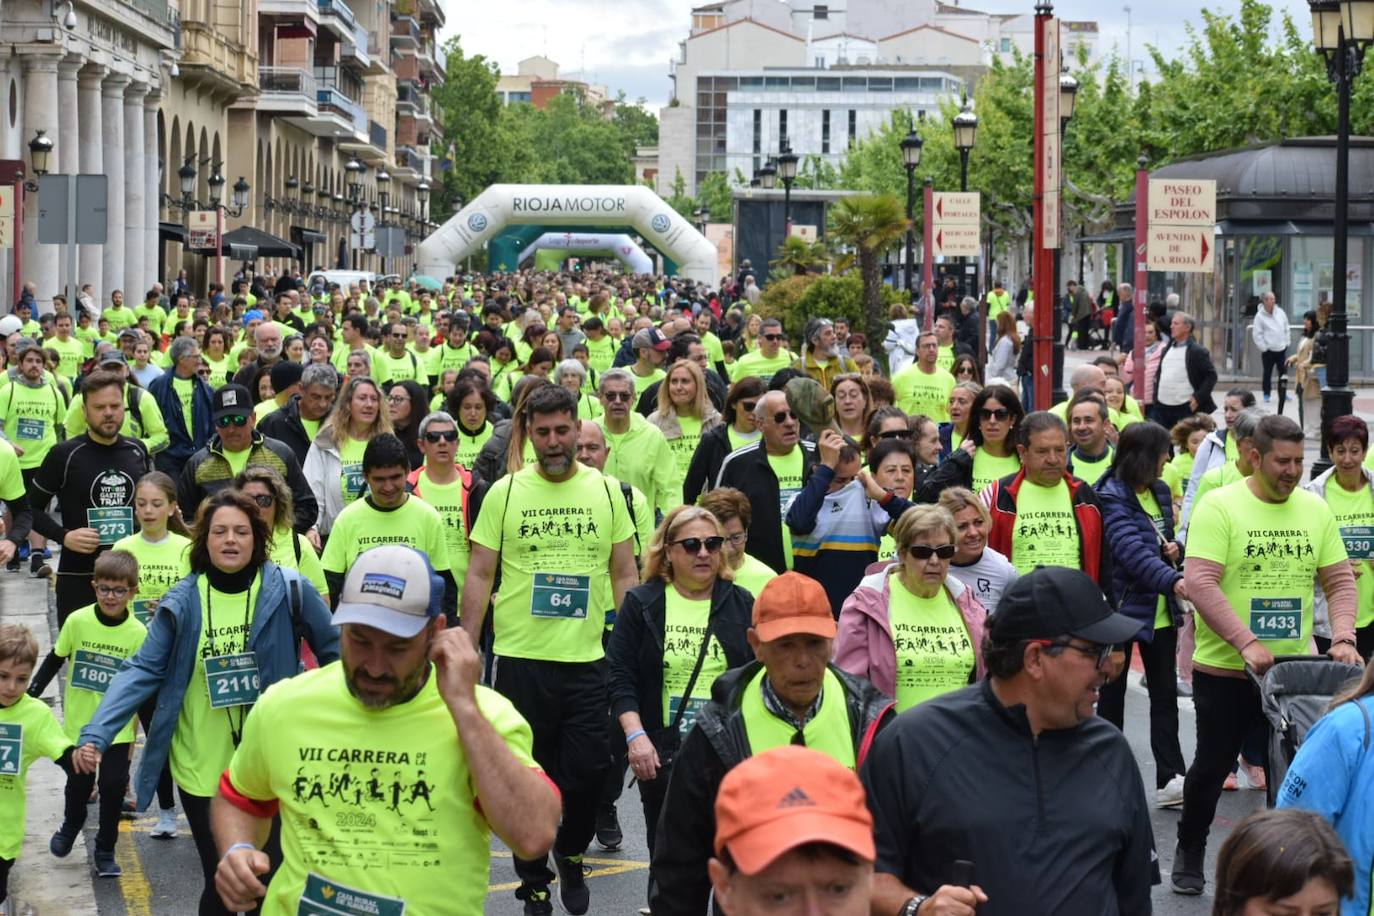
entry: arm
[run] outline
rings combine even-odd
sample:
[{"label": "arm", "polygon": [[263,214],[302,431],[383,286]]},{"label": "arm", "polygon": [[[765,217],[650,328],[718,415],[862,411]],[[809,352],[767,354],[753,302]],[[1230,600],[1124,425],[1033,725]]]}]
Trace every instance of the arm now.
[{"label": "arm", "polygon": [[1153,524],[1140,513],[1135,513],[1119,499],[1104,494],[1102,502],[1105,534],[1115,562],[1121,566],[1132,580],[1160,594],[1169,595],[1182,574],[1161,558],[1159,545],[1152,532],[1147,538],[1140,522],[1153,529]]},{"label": "arm", "polygon": [[1124,844],[1117,856],[1113,871],[1113,883],[1116,895],[1117,911],[1123,914],[1147,914],[1151,912],[1151,892],[1154,885],[1160,883],[1159,868],[1150,816],[1138,768],[1130,763],[1129,770],[1122,768],[1123,788],[1130,795],[1125,801],[1130,804],[1128,816],[1131,822]]},{"label": "arm", "polygon": [[327,570],[323,572],[328,587],[329,597],[329,606],[331,611],[337,609],[338,597],[341,593],[346,576],[344,572],[336,572]]},{"label": "arm", "polygon": [[[474,692],[481,668],[473,642],[460,630],[441,631],[431,650],[439,690],[453,718],[484,817],[495,832],[518,856],[528,859],[545,855],[554,842],[561,814],[561,799],[546,776],[520,761],[480,709]],[[521,721],[525,741],[531,741],[529,726]]]},{"label": "arm", "polygon": [[715,832],[714,803],[717,788],[724,774],[701,729],[692,727],[683,740],[662,806],[659,824],[672,824],[672,829],[659,829],[651,866],[655,878],[650,887],[650,908],[655,916],[702,916],[707,910],[710,888],[707,869]]},{"label": "arm", "polygon": [[311,583],[302,576],[298,575],[302,605],[301,610],[301,618],[302,636],[317,658],[321,666],[328,664],[340,657],[338,628],[333,624],[329,608]]},{"label": "arm", "polygon": [[[1341,561],[1318,569],[1318,575],[1327,600],[1332,631],[1332,651],[1336,651],[1340,647],[1353,653],[1355,645],[1355,625],[1358,602],[1358,593],[1352,569],[1348,561]],[[1340,659],[1356,664],[1363,664],[1357,653],[1353,657]]]},{"label": "arm", "polygon": [[[614,604],[618,608],[623,605],[627,592],[638,584],[639,574],[633,550],[633,538],[628,538],[613,545],[610,561],[610,573],[613,583]],[[470,563],[469,576],[472,568]]]},{"label": "arm", "polygon": [[[159,692],[169,674],[168,665],[177,638],[175,605],[182,593],[176,587],[162,599],[158,612],[148,623],[146,638],[136,654],[125,661],[111,682],[92,719],[81,731],[78,744],[94,746],[96,750],[103,752],[122,728],[128,723],[145,701]],[[194,578],[190,577],[181,581],[190,584],[182,588],[194,588]]]},{"label": "arm", "polygon": [[302,469],[302,475],[313,496],[316,507],[316,517],[312,522],[312,526],[318,527],[326,502],[323,490],[325,484],[324,454],[317,444],[312,442],[308,450]]},{"label": "arm", "polygon": [[[459,593],[459,588],[450,569],[437,572],[444,584],[444,589],[442,601],[442,610],[448,619],[456,619],[457,606]],[[331,595],[333,592],[333,586],[331,582]]]},{"label": "arm", "polygon": [[474,644],[478,644],[489,601],[500,554],[494,550],[472,542],[470,560],[461,598],[460,615],[461,626],[473,640]]},{"label": "arm", "polygon": [[1257,638],[1235,613],[1220,585],[1220,581],[1224,568],[1221,563],[1190,556],[1185,562],[1185,579],[1188,592],[1202,618],[1213,631],[1235,649],[1243,654],[1250,645],[1260,645]]},{"label": "arm", "polygon": [[[221,794],[212,799],[211,826],[221,858],[215,877],[216,890],[228,909],[234,912],[251,911],[268,891],[259,878],[270,870],[268,855],[260,849],[268,840],[272,819],[239,807]],[[252,848],[229,849],[239,844],[246,844]]]},{"label": "arm", "polygon": [[815,529],[818,517],[830,484],[834,477],[834,469],[825,464],[817,463],[802,489],[794,498],[788,509],[785,521],[789,529],[796,534],[808,534]]},{"label": "arm", "polygon": [[286,482],[291,492],[294,518],[294,531],[303,534],[315,526],[320,510],[315,496],[303,473],[302,469],[289,449],[283,447],[278,454],[283,460],[287,469]]},{"label": "arm", "polygon": [[11,525],[4,538],[13,544],[15,549],[24,542],[28,535],[33,523],[33,512],[26,493],[22,493],[16,498],[4,501],[11,514]]},{"label": "arm", "polygon": [[54,649],[49,653],[31,679],[27,692],[32,697],[39,698],[66,659]]},{"label": "arm", "polygon": [[[1189,361],[1197,363],[1197,377],[1194,383],[1194,398],[1200,406],[1210,400],[1217,380],[1217,374],[1212,360],[1208,351],[1199,344],[1190,344],[1188,355]],[[1191,371],[1190,379],[1194,378]]]},{"label": "arm", "polygon": [[153,455],[167,448],[170,443],[170,435],[160,407],[155,397],[146,392],[138,399],[139,411],[143,429],[142,440],[149,454]]},{"label": "arm", "polygon": [[196,511],[205,495],[203,490],[195,483],[195,465],[188,461],[183,466],[177,481],[177,500],[178,506],[186,519],[195,519]]}]

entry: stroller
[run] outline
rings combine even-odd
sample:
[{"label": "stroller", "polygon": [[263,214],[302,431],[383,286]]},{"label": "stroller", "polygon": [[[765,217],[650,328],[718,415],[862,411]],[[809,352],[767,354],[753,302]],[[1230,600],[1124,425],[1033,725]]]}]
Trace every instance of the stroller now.
[{"label": "stroller", "polygon": [[1262,677],[1257,677],[1252,669],[1247,667],[1247,673],[1260,691],[1263,714],[1269,725],[1267,788],[1268,807],[1274,807],[1278,791],[1299,748],[1310,730],[1326,712],[1334,696],[1362,675],[1363,667],[1334,661],[1325,656],[1278,656],[1273,667]]}]

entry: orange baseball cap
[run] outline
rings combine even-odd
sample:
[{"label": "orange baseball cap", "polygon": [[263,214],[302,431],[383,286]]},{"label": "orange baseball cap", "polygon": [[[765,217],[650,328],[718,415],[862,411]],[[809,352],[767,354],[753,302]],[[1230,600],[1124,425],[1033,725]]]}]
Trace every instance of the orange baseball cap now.
[{"label": "orange baseball cap", "polygon": [[832,843],[871,863],[875,858],[873,824],[862,785],[856,775],[834,759],[818,751],[798,746],[783,746],[749,758],[728,772],[720,786],[715,804],[717,826],[714,847],[717,857],[726,849],[739,870],[748,875],[756,875],[788,851],[813,842]]},{"label": "orange baseball cap", "polygon": [[789,571],[768,581],[761,590],[753,605],[752,625],[761,641],[769,642],[791,634],[808,634],[833,639],[837,633],[836,623],[830,607],[829,599],[823,587],[818,581],[799,573]]}]

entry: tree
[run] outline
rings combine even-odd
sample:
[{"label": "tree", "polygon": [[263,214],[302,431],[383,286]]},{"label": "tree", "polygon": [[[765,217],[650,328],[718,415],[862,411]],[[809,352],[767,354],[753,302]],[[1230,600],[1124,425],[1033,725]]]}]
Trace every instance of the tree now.
[{"label": "tree", "polygon": [[732,183],[725,172],[711,172],[699,183],[696,201],[697,206],[710,213],[713,222],[727,222],[733,219]]},{"label": "tree", "polygon": [[799,236],[788,236],[778,249],[776,258],[769,263],[770,275],[775,271],[787,271],[790,276],[804,275],[822,267],[828,259],[824,243],[820,241],[811,242]]},{"label": "tree", "polygon": [[453,149],[453,161],[442,173],[432,192],[432,213],[440,221],[453,212],[456,198],[472,199],[491,183],[504,179],[503,159],[507,149],[497,141],[497,123],[503,110],[496,90],[498,72],[496,66],[481,55],[465,57],[457,35],[443,44],[447,75],[445,81],[432,91],[433,102],[443,110],[444,132],[434,142],[438,145],[441,157],[446,157],[449,149]]},{"label": "tree", "polygon": [[901,240],[908,227],[902,204],[894,194],[870,194],[843,198],[830,209],[830,237],[835,243],[851,248],[857,260],[862,283],[866,334],[871,342],[881,341],[885,335],[886,318],[882,310],[882,284],[880,261],[882,255]]},{"label": "tree", "polygon": [[697,206],[696,201],[686,194],[686,183],[679,167],[675,172],[674,180],[671,187],[672,191],[666,202],[673,209],[682,216],[690,221],[693,213]]}]

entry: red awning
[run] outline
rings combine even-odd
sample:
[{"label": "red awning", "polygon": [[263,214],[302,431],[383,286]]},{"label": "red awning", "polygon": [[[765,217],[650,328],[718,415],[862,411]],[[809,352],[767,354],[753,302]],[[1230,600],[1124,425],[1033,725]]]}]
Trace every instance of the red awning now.
[{"label": "red awning", "polygon": [[301,38],[312,39],[316,37],[316,25],[308,20],[300,20],[281,23],[277,27],[277,38],[283,38],[296,39]]}]

